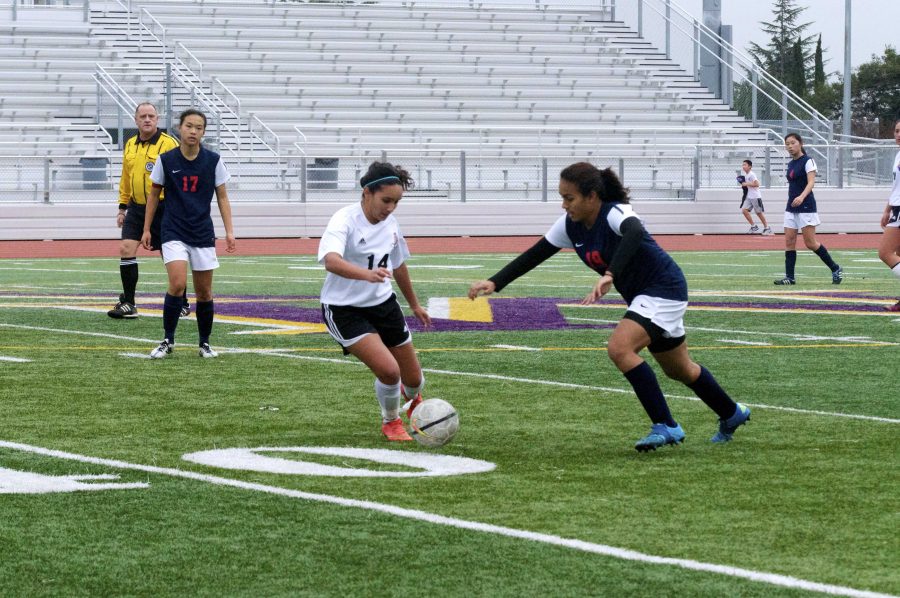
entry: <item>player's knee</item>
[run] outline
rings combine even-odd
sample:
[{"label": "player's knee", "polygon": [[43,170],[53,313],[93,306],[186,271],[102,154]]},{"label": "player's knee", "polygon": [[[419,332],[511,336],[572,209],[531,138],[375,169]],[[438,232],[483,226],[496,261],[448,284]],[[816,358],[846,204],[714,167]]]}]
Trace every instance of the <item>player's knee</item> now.
[{"label": "player's knee", "polygon": [[373,372],[378,380],[384,384],[389,385],[394,385],[399,384],[401,380],[399,368],[395,364],[391,366],[387,364],[383,364],[373,368]]},{"label": "player's knee", "polygon": [[[203,290],[199,290],[195,289],[195,300],[198,302],[207,302],[213,300],[213,296],[211,291]],[[182,289],[182,293],[184,292]]]},{"label": "player's knee", "polygon": [[607,354],[611,361],[618,366],[622,366],[635,353],[630,347],[623,343],[612,341],[607,345]]}]

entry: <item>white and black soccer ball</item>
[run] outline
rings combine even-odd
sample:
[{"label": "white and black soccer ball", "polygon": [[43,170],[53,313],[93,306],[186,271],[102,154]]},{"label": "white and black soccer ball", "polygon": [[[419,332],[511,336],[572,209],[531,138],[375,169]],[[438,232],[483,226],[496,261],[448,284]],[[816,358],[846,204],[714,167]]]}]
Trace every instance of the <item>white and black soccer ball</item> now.
[{"label": "white and black soccer ball", "polygon": [[458,432],[459,426],[459,418],[456,409],[447,401],[438,398],[426,399],[417,406],[411,415],[410,420],[411,434],[414,439],[422,445],[431,448],[440,447],[450,442]]}]

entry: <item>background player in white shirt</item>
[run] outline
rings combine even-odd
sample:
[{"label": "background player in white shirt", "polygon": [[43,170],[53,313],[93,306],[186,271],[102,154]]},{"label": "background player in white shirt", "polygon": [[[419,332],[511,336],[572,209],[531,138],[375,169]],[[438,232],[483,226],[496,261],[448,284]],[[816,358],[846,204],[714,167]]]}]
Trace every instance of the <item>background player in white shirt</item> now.
[{"label": "background player in white shirt", "polygon": [[427,328],[431,325],[430,315],[419,303],[405,262],[410,254],[393,213],[404,192],[413,183],[408,172],[389,163],[374,162],[361,179],[362,197],[361,202],[342,208],[333,215],[320,241],[317,260],[328,270],[320,297],[323,318],[332,337],[342,346],[345,353],[354,355],[376,375],[375,392],[382,409],[382,433],[391,441],[411,441],[399,416],[402,393],[407,401],[407,417],[420,402],[424,377],[412,343],[412,338],[391,284],[394,279],[416,318]]},{"label": "background player in white shirt", "polygon": [[[747,221],[750,225],[750,234],[759,234],[770,236],[774,234],[768,224],[765,216],[761,193],[759,189],[760,183],[758,178],[752,170],[752,161],[748,159],[743,161],[742,166],[742,170],[744,174],[738,177],[738,181],[744,191],[741,206],[742,213]],[[751,209],[757,214],[763,226],[761,233],[758,225],[754,224],[753,219],[750,213]]]},{"label": "background player in white shirt", "polygon": [[[889,199],[882,216],[880,224],[883,228],[883,234],[879,249],[879,257],[891,270],[900,279],[900,152],[898,152],[893,163],[892,170],[893,185]],[[895,142],[900,146],[900,118],[894,124],[894,134]],[[900,300],[895,304],[887,309],[891,311],[900,312]]]}]

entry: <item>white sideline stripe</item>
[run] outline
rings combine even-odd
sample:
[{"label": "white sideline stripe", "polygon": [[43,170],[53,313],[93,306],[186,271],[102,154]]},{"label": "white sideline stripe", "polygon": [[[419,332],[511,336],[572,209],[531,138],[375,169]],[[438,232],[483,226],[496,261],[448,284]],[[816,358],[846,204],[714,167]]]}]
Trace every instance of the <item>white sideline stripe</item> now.
[{"label": "white sideline stripe", "polygon": [[0,323],[0,327],[54,332],[69,334],[110,338],[121,340],[133,341],[151,343],[158,344],[160,339],[148,339],[103,333],[81,331],[22,325],[4,323]]},{"label": "white sideline stripe", "polygon": [[[894,345],[899,344],[895,342],[872,339],[871,337],[847,336],[823,336],[772,331],[750,331],[734,329],[728,329],[692,326],[685,325],[685,330],[693,330],[731,334],[770,336],[779,336],[791,338],[798,340],[811,341],[832,341],[858,343],[868,344],[875,343]],[[620,320],[612,320],[593,318],[566,317],[567,320],[592,322],[601,323],[616,323]]]},{"label": "white sideline stripe", "polygon": [[29,363],[33,361],[29,359],[4,356],[0,355],[0,361],[10,362],[17,363]]},{"label": "white sideline stripe", "polygon": [[772,343],[767,342],[755,341],[747,341],[732,339],[717,339],[717,343],[718,342],[728,343],[741,345],[762,346],[772,346]]},{"label": "white sideline stripe", "polygon": [[540,348],[525,346],[521,346],[501,344],[496,344],[494,345],[490,345],[491,348],[497,348],[514,350],[527,351],[533,351],[538,352],[543,350]]},{"label": "white sideline stripe", "polygon": [[118,354],[121,356],[130,358],[145,359],[151,359],[149,353],[131,353],[126,352]]},{"label": "white sideline stripe", "polygon": [[788,576],[693,560],[652,555],[621,548],[553,535],[460,519],[381,503],[299,491],[183,470],[153,466],[87,456],[29,445],[0,440],[0,447],[51,457],[116,468],[170,476],[293,498],[367,510],[434,524],[527,540],[620,559],[658,565],[676,566],[685,569],[719,574],[782,587],[818,592],[831,595],[859,598],[898,598],[891,595],[810,581]]},{"label": "white sideline stripe", "polygon": [[[500,380],[542,385],[626,394],[633,394],[633,390],[617,388],[534,379],[470,372],[460,372],[427,368],[423,368],[423,372],[441,374]],[[882,417],[804,409],[745,402],[747,406],[792,413],[862,420],[896,424],[900,423],[900,419],[886,418]],[[282,353],[278,350],[229,348],[220,348],[219,353],[249,353],[303,360],[363,366],[361,362],[348,360]],[[0,327],[40,330],[80,335],[108,337],[121,340],[142,342],[157,344],[158,340],[89,332],[0,323]],[[700,401],[698,397],[668,394],[667,397],[693,401]]]}]

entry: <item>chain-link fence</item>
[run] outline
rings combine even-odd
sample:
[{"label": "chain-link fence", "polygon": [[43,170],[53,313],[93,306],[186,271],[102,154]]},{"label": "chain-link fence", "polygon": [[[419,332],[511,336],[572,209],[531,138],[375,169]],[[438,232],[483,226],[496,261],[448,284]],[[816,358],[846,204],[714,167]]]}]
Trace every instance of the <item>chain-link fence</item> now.
[{"label": "chain-link fence", "polygon": [[[417,184],[405,196],[410,199],[456,202],[494,200],[557,201],[558,172],[575,161],[586,160],[602,168],[611,167],[620,177],[636,199],[669,200],[692,200],[699,188],[733,188],[743,160],[749,158],[764,187],[786,186],[785,169],[789,158],[781,146],[761,145],[719,146],[689,145],[668,147],[651,155],[623,157],[612,148],[585,147],[580,156],[526,155],[504,157],[460,151],[426,152],[416,150],[363,152],[353,156],[311,157],[262,157],[252,154],[222,157],[233,177],[228,185],[233,202],[285,201],[292,202],[343,201],[359,193],[359,180],[372,161],[388,160],[406,168]],[[116,200],[122,156],[78,156],[0,156],[0,203],[19,202],[65,203]],[[817,186],[835,186],[837,169],[843,168],[843,186],[890,186],[896,146],[880,145],[824,146],[806,145],[807,153],[817,161]]]}]

